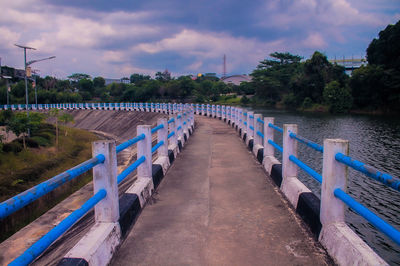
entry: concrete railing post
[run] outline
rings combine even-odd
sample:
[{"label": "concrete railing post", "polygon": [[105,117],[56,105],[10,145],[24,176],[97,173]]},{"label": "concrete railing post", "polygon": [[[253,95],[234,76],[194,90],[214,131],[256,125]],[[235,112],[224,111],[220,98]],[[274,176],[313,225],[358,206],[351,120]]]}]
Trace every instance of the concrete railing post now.
[{"label": "concrete railing post", "polygon": [[138,178],[152,178],[152,155],[151,148],[152,150],[152,145],[151,126],[149,125],[138,125],[137,128],[137,135],[144,134],[145,138],[137,143],[137,158],[141,158],[143,156],[145,157],[145,161],[138,167],[137,174]]},{"label": "concrete railing post", "polygon": [[262,115],[260,114],[254,114],[254,125],[255,123],[254,130],[254,146],[258,145],[262,145],[263,143],[263,138],[257,134],[257,131],[260,131],[258,132],[263,133],[263,128],[262,123],[259,122],[258,119],[262,120]]},{"label": "concrete railing post", "polygon": [[269,156],[274,156],[274,147],[268,143],[268,140],[270,140],[274,141],[274,129],[269,127],[269,123],[274,124],[274,118],[272,117],[264,117],[264,139],[263,143],[264,149],[264,157]]},{"label": "concrete railing post", "polygon": [[168,123],[166,118],[159,118],[157,124],[159,125],[163,125],[163,128],[159,129],[157,135],[157,142],[159,142],[163,141],[164,143],[158,150],[158,157],[159,157],[163,156],[168,157]]},{"label": "concrete railing post", "polygon": [[297,156],[297,144],[298,146],[297,140],[293,139],[289,136],[290,132],[297,134],[297,124],[284,124],[283,127],[283,145],[282,168],[282,174],[283,182],[287,179],[292,177],[296,177],[297,179],[297,173],[298,169],[296,164],[289,160],[289,156],[293,154],[296,158]]},{"label": "concrete railing post", "polygon": [[105,159],[104,163],[96,165],[93,169],[93,184],[94,194],[98,192],[101,189],[105,189],[107,193],[106,197],[95,206],[95,219],[96,223],[102,222],[111,223],[119,222],[119,200],[118,195],[117,172],[117,164],[116,145],[114,140],[104,140],[102,141],[96,141],[92,143],[92,153],[94,157],[100,154],[104,155]]},{"label": "concrete railing post", "polygon": [[250,139],[253,137],[253,130],[251,130],[250,126],[252,126],[252,121],[254,119],[250,117],[254,116],[254,112],[247,112],[247,130],[246,128],[247,133],[246,144],[248,144]]},{"label": "concrete railing post", "polygon": [[177,119],[175,115],[171,115],[170,114],[169,119],[174,119],[174,121],[169,124],[169,133],[175,132],[175,133],[170,139],[170,140],[169,144],[175,146],[177,143],[177,134],[176,129]]},{"label": "concrete railing post", "polygon": [[321,205],[320,218],[322,225],[327,225],[334,222],[344,222],[344,218],[345,204],[334,196],[334,189],[339,188],[346,192],[347,190],[347,179],[348,173],[347,166],[335,160],[335,155],[340,152],[341,153],[347,155],[349,154],[349,143],[347,140],[335,139],[324,139],[324,145],[322,178],[321,195]]},{"label": "concrete railing post", "polygon": [[[184,143],[183,134],[183,124],[182,126],[183,114],[180,112],[178,112],[177,115],[176,132],[178,140],[180,140],[182,144],[182,147]],[[179,130],[177,129],[180,128]]]}]

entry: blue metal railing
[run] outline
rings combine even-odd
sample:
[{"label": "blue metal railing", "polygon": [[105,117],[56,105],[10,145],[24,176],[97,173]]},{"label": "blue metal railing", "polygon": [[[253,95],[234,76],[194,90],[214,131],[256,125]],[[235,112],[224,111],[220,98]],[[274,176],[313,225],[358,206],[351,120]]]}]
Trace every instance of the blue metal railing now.
[{"label": "blue metal railing", "polygon": [[14,266],[25,265],[29,264],[45,250],[57,239],[64,233],[77,221],[82,217],[99,202],[106,197],[107,193],[105,189],[101,189],[88,200],[78,209],[73,212],[64,219],[61,222],[42,237],[23,253],[8,265]]},{"label": "blue metal railing", "polygon": [[270,145],[271,145],[281,153],[283,153],[283,148],[273,141],[269,139],[268,142]]},{"label": "blue metal railing", "polygon": [[289,135],[291,138],[295,139],[301,143],[306,145],[312,148],[317,151],[321,152],[322,154],[323,150],[323,146],[316,143],[303,137],[299,136],[294,133],[290,132]]},{"label": "blue metal railing", "polygon": [[250,125],[249,128],[253,131],[254,131],[254,127]]},{"label": "blue metal railing", "polygon": [[356,160],[352,159],[352,158],[341,153],[337,153],[335,156],[335,159],[340,162],[376,180],[398,191],[400,191],[400,180],[396,179],[390,175],[386,173],[382,172],[371,166]]},{"label": "blue metal railing", "polygon": [[297,166],[303,170],[312,177],[320,183],[322,183],[322,176],[313,169],[303,162],[293,155],[290,155],[289,158],[290,161],[294,162]]},{"label": "blue metal railing", "polygon": [[169,124],[175,121],[174,117],[173,119],[172,117],[169,121],[168,119],[168,124]]},{"label": "blue metal railing", "polygon": [[264,134],[259,131],[257,131],[256,134],[259,135],[263,140],[264,138]]},{"label": "blue metal railing", "polygon": [[145,156],[142,156],[134,162],[118,175],[117,179],[117,183],[119,184],[131,173],[135,170],[136,170],[138,166],[139,166],[146,160]]},{"label": "blue metal railing", "polygon": [[352,209],[356,212],[363,217],[378,229],[385,234],[390,238],[396,243],[400,246],[400,232],[393,227],[375,214],[367,208],[355,200],[349,195],[341,189],[338,188],[334,190],[334,195]]},{"label": "blue metal railing", "polygon": [[163,126],[165,125],[161,124],[157,126],[152,129],[151,130],[151,134],[153,134],[159,130],[165,127]]},{"label": "blue metal railing", "polygon": [[162,141],[158,142],[154,147],[152,147],[151,151],[153,154],[156,150],[157,152],[157,149],[163,145],[164,145],[164,141]]},{"label": "blue metal railing", "polygon": [[175,135],[175,131],[172,131],[172,132],[168,134],[168,139]]},{"label": "blue metal railing", "polygon": [[74,178],[88,171],[98,164],[103,163],[105,159],[104,155],[100,154],[60,174],[53,177],[48,180],[25,191],[5,201],[0,204],[0,219],[4,218],[25,206],[39,198],[44,195],[52,191],[61,185]]},{"label": "blue metal railing", "polygon": [[134,144],[141,140],[143,140],[145,137],[146,136],[142,133],[134,138],[127,141],[121,144],[116,147],[116,153],[118,153]]},{"label": "blue metal railing", "polygon": [[281,133],[283,133],[283,129],[279,127],[274,125],[271,123],[270,124],[269,122],[268,127],[272,128]]},{"label": "blue metal railing", "polygon": [[182,128],[180,125],[177,129],[177,131],[181,130]]},{"label": "blue metal railing", "polygon": [[264,121],[259,118],[257,118],[257,122],[262,123],[260,124],[264,124]]}]

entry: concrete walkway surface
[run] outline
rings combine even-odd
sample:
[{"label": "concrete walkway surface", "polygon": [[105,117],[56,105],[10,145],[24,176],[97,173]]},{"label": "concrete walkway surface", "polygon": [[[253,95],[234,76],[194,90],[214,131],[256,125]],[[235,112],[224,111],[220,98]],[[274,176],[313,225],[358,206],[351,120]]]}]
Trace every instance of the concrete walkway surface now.
[{"label": "concrete walkway surface", "polygon": [[196,116],[197,127],[184,149],[182,155],[178,157],[159,187],[156,195],[150,204],[146,206],[127,238],[116,253],[111,265],[328,265],[333,264],[323,249],[312,237],[286,201],[264,172],[262,167],[254,158],[233,128],[218,120]]}]

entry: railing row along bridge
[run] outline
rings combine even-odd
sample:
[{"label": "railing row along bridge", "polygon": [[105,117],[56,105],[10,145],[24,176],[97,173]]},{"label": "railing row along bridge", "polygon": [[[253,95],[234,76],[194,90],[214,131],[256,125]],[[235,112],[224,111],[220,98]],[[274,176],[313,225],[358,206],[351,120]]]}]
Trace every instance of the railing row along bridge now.
[{"label": "railing row along bridge", "polygon": [[[218,105],[161,103],[76,103],[74,104],[52,104],[28,105],[29,110],[47,110],[52,108],[65,109],[78,109],[144,111],[161,112],[173,115],[170,120],[160,119],[157,127],[152,129],[148,126],[138,126],[136,137],[114,148],[115,144],[109,143],[93,144],[93,158],[53,178],[0,204],[0,219],[7,216],[64,183],[93,168],[95,193],[82,207],[74,212],[32,246],[10,265],[29,264],[81,217],[95,206],[96,222],[114,222],[118,220],[118,207],[117,185],[136,169],[139,177],[151,178],[151,156],[157,149],[159,157],[168,157],[168,144],[178,146],[178,142],[183,143],[194,126],[194,114],[221,119],[235,127],[270,175],[275,167],[281,164],[274,157],[275,150],[282,153],[281,178],[276,182],[292,204],[296,207],[299,193],[311,191],[297,179],[298,168],[302,170],[321,184],[320,211],[317,215],[322,229],[318,228],[319,239],[333,257],[341,257],[347,251],[340,248],[334,238],[341,237],[346,239],[337,239],[346,250],[349,246],[343,242],[357,243],[361,256],[368,247],[345,223],[345,210],[347,205],[395,242],[400,245],[400,232],[368,209],[347,193],[348,166],[382,183],[395,190],[400,191],[400,181],[390,175],[349,157],[349,144],[347,140],[333,139],[326,139],[323,146],[297,135],[297,124],[286,124],[281,128],[275,125],[273,117],[264,117],[242,108]],[[323,154],[322,175],[300,160],[297,155],[298,142]],[[138,159],[118,176],[114,175],[116,166],[115,155],[135,143],[138,145]],[[27,109],[25,105],[0,106],[0,109],[22,110]],[[274,131],[283,134],[283,142],[281,146],[274,141]],[[158,143],[151,148],[151,134],[158,132]],[[385,263],[376,255],[380,264]],[[112,179],[107,179],[107,174],[112,175]],[[108,208],[113,211],[103,211]]]}]

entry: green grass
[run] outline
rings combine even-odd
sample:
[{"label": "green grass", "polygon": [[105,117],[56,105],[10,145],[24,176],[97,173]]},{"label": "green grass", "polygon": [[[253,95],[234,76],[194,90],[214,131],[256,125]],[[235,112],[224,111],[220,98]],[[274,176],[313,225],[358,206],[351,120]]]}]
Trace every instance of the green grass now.
[{"label": "green grass", "polygon": [[58,149],[54,146],[54,141],[47,143],[45,138],[41,137],[42,142],[53,146],[34,148],[29,148],[20,152],[15,154],[12,152],[4,153],[0,153],[0,201],[3,201],[27,189],[52,177],[90,158],[91,156],[91,142],[97,139],[95,135],[89,132],[72,128],[68,129],[68,136],[64,137],[64,128],[61,128]]},{"label": "green grass", "polygon": [[239,105],[240,103],[240,98],[235,96],[231,96],[230,95],[226,96],[220,96],[220,99],[217,101],[212,103],[215,104],[222,104],[235,105]]}]

